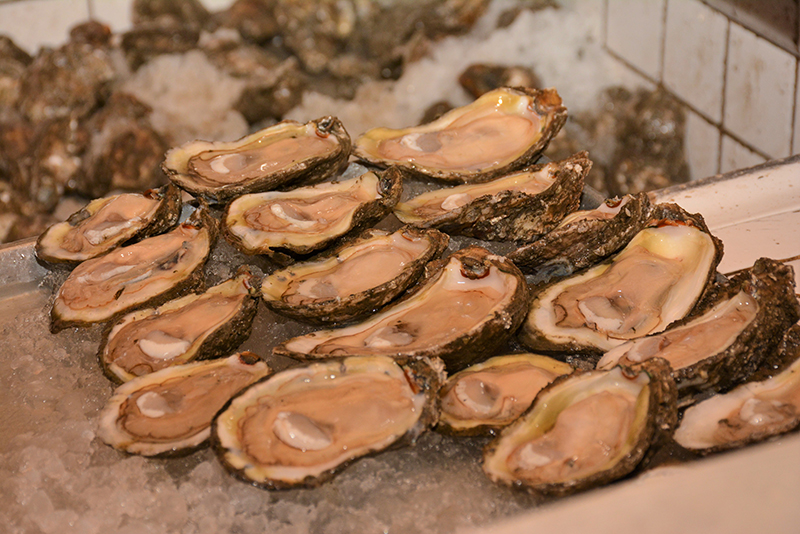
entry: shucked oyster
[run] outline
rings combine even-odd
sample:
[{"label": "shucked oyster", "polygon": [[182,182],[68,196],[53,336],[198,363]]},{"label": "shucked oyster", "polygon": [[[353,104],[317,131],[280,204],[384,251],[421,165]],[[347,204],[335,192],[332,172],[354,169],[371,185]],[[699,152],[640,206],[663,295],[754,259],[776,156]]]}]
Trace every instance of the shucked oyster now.
[{"label": "shucked oyster", "polygon": [[413,444],[420,434],[436,422],[435,394],[442,382],[441,363],[424,358],[398,362],[388,357],[377,356],[339,359],[286,370],[252,386],[238,396],[215,418],[212,430],[212,442],[224,466],[242,480],[267,489],[315,486],[329,479],[348,464],[363,456],[406,444]]},{"label": "shucked oyster", "polygon": [[555,229],[534,242],[527,244],[507,255],[524,273],[540,273],[545,277],[554,275],[567,276],[579,270],[594,264],[624,247],[645,225],[649,218],[651,206],[646,192],[633,196],[629,195],[620,199],[616,198],[607,200],[594,210],[577,211],[564,218]]},{"label": "shucked oyster", "polygon": [[399,203],[395,208],[395,214],[402,222],[426,228],[434,227],[448,233],[470,236],[486,240],[502,240],[531,241],[552,229],[567,215],[579,207],[585,177],[592,165],[586,153],[582,152],[562,161],[533,166],[485,183],[463,185],[424,193],[406,202]]},{"label": "shucked oyster", "polygon": [[710,234],[699,216],[689,215],[675,205],[658,209],[659,215],[671,215],[651,222],[651,226],[639,232],[621,252],[603,263],[567,278],[535,289],[529,313],[520,334],[521,341],[532,350],[601,353],[632,339],[663,331],[669,324],[687,315],[713,281],[716,267],[721,257],[721,242]]},{"label": "shucked oyster", "polygon": [[784,332],[800,318],[800,307],[794,292],[794,274],[791,267],[762,257],[752,268],[733,277],[728,283],[714,288],[699,306],[693,316],[677,323],[664,332],[630,341],[607,352],[596,365],[601,369],[608,369],[618,364],[633,365],[654,357],[662,358],[670,362],[681,398],[685,398],[701,392],[725,390],[747,378],[777,346]]},{"label": "shucked oyster", "polygon": [[563,125],[567,116],[560,97],[554,89],[500,88],[485,94],[469,105],[452,110],[433,122],[417,127],[396,130],[385,128],[376,128],[368,131],[356,140],[353,153],[363,161],[380,166],[398,165],[414,175],[464,183],[482,182],[514,171],[532,163]]},{"label": "shucked oyster", "polygon": [[671,434],[677,419],[675,386],[670,377],[669,366],[661,360],[652,360],[637,370],[617,366],[609,371],[579,371],[557,379],[538,394],[530,410],[502,431],[499,437],[488,445],[484,451],[483,471],[495,482],[525,488],[533,492],[561,496],[612,481],[628,474],[642,461],[651,445]]},{"label": "shucked oyster", "polygon": [[402,190],[401,173],[395,168],[381,173],[369,172],[349,180],[338,182],[328,182],[284,192],[267,192],[242,196],[229,204],[225,214],[224,223],[227,238],[242,251],[249,254],[274,254],[275,250],[285,250],[302,255],[326,248],[345,235],[350,235],[383,218],[398,201]]},{"label": "shucked oyster", "polygon": [[428,262],[438,257],[448,245],[449,237],[433,229],[424,230],[405,226],[392,234],[372,229],[355,242],[348,243],[334,252],[307,262],[295,264],[273,273],[262,282],[262,295],[267,306],[280,313],[302,320],[324,323],[344,322],[368,315],[398,296],[420,278]]},{"label": "shucked oyster", "polygon": [[57,292],[51,313],[51,329],[56,332],[69,326],[83,326],[109,320],[133,308],[164,302],[186,290],[203,284],[203,269],[216,235],[216,222],[205,209],[199,209],[186,221],[170,232],[145,239],[135,244],[117,249],[101,257],[85,261],[75,268]]},{"label": "shucked oyster", "polygon": [[219,356],[235,348],[249,336],[252,323],[257,310],[258,279],[244,266],[236,276],[199,294],[192,294],[170,301],[159,307],[135,311],[123,317],[111,327],[99,351],[99,360],[107,376],[118,383],[168,367],[186,363],[199,359]]},{"label": "shucked oyster", "polygon": [[337,329],[320,331],[285,341],[274,349],[275,354],[301,359],[319,359],[346,355],[437,356],[442,358],[450,371],[458,370],[491,353],[493,349],[507,341],[523,320],[527,302],[527,287],[523,277],[516,267],[503,257],[494,255],[479,247],[469,247],[439,261],[421,288],[410,297],[382,311],[363,323]]},{"label": "shucked oyster", "polygon": [[286,187],[301,181],[310,183],[323,180],[333,175],[346,165],[352,142],[338,118],[328,116],[303,124],[292,121],[284,121],[233,142],[220,142],[194,141],[168,151],[162,166],[165,173],[178,186],[193,194],[201,196],[210,202],[223,203],[240,195]]},{"label": "shucked oyster", "polygon": [[52,263],[78,263],[101,255],[123,243],[137,237],[145,237],[163,232],[177,224],[181,209],[180,191],[170,184],[158,190],[149,190],[143,193],[128,193],[93,200],[84,208],[70,216],[68,220],[51,226],[39,236],[36,245],[36,254],[39,259]]},{"label": "shucked oyster", "polygon": [[98,435],[106,443],[117,449],[133,454],[151,456],[190,452],[203,444],[209,438],[212,419],[231,397],[247,386],[270,373],[270,368],[254,354],[245,352],[222,359],[187,364],[164,369],[151,374],[133,379],[116,389],[100,416]]},{"label": "shucked oyster", "polygon": [[568,364],[548,357],[534,354],[512,354],[493,358],[467,368],[449,377],[439,393],[440,415],[438,430],[455,435],[474,435],[492,433],[509,424],[527,410],[540,390],[557,377],[572,372],[573,368]]}]

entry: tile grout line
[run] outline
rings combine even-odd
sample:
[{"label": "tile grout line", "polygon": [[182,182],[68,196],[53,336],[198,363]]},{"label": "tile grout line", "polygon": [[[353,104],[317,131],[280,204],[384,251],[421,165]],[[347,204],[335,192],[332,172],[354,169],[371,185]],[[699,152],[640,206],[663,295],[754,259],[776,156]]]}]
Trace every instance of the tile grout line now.
[{"label": "tile grout line", "polygon": [[87,4],[88,18],[90,20],[95,20],[95,13],[94,4],[93,0],[86,0]]},{"label": "tile grout line", "polygon": [[720,122],[718,126],[719,137],[718,144],[717,167],[716,173],[720,173],[722,168],[723,146],[724,137],[723,136],[725,115],[727,100],[727,90],[728,72],[732,21],[726,17],[727,23],[725,42],[725,53],[723,61],[723,82],[721,100],[721,107]]},{"label": "tile grout line", "polygon": [[664,0],[664,3],[662,11],[661,30],[661,38],[659,54],[658,83],[661,87],[664,87],[664,73],[665,65],[666,43],[668,8],[670,0]]},{"label": "tile grout line", "polygon": [[797,103],[799,93],[798,92],[798,79],[800,76],[800,61],[796,57],[795,62],[794,92],[794,94],[792,105],[792,126],[790,140],[789,153],[793,155],[795,143],[798,138],[798,134],[797,130],[798,126],[797,117],[798,108]]}]

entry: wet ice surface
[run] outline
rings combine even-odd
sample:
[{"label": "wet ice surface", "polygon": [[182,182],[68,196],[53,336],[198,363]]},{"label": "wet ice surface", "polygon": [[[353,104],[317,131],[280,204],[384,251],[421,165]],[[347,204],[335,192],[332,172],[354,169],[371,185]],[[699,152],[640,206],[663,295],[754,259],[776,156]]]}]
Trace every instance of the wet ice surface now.
[{"label": "wet ice surface", "polygon": [[[492,484],[480,469],[480,457],[484,438],[450,438],[431,432],[422,436],[416,446],[384,453],[354,462],[332,481],[317,489],[271,492],[254,488],[228,475],[208,449],[177,459],[149,459],[121,454],[96,439],[97,416],[114,388],[102,374],[96,356],[104,327],[71,328],[54,335],[49,332],[49,306],[54,288],[65,278],[65,273],[52,273],[26,291],[0,297],[0,309],[14,312],[0,314],[0,337],[4,349],[0,358],[0,403],[4,412],[0,425],[0,522],[11,533],[118,533],[163,532],[187,534],[227,532],[250,533],[426,532],[448,533],[464,527],[486,524],[536,506],[536,498]],[[291,365],[289,359],[273,360],[268,356],[273,345],[288,337],[314,329],[274,315],[261,303],[251,338],[240,347],[264,356],[277,370]],[[265,272],[271,268],[265,263],[239,254],[222,242],[215,250],[206,270],[210,285],[232,274],[241,262]]]}]

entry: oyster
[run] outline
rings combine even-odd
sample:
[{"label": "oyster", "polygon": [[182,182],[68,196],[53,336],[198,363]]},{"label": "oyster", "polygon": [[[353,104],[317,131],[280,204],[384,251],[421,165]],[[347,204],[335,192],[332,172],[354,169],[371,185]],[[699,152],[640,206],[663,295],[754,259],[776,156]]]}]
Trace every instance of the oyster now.
[{"label": "oyster", "polygon": [[740,447],[791,431],[800,426],[800,327],[794,326],[787,335],[782,350],[786,353],[781,357],[794,360],[789,367],[772,377],[761,381],[748,382],[737,387],[728,393],[711,397],[686,410],[674,436],[675,441],[684,448],[705,454]]},{"label": "oyster", "polygon": [[486,240],[506,240],[531,241],[552,229],[568,214],[578,209],[584,185],[584,178],[592,166],[586,152],[582,152],[562,161],[533,166],[485,183],[463,185],[424,193],[406,202],[399,203],[394,210],[396,217],[405,223],[427,228],[434,227],[451,234],[464,235]]},{"label": "oyster", "polygon": [[423,230],[407,226],[390,234],[373,228],[355,242],[348,243],[325,257],[303,263],[299,263],[273,273],[262,282],[262,295],[268,307],[279,313],[301,320],[324,323],[343,322],[368,315],[398,296],[420,278],[428,262],[439,256],[447,246],[449,237],[433,229]]},{"label": "oyster", "polygon": [[271,372],[268,366],[253,353],[244,352],[226,358],[171,367],[132,380],[117,388],[100,415],[98,435],[107,444],[124,452],[147,456],[183,454],[196,449],[208,440],[213,417],[236,393]]},{"label": "oyster", "polygon": [[286,250],[296,254],[306,254],[326,248],[345,235],[351,235],[383,218],[398,201],[402,190],[401,174],[397,169],[390,169],[382,173],[368,172],[358,177],[346,181],[325,183],[284,192],[269,192],[242,196],[229,204],[225,213],[224,226],[227,238],[242,251],[249,254],[266,254],[275,255],[276,251]]},{"label": "oyster", "polygon": [[82,326],[110,320],[134,308],[149,305],[156,305],[203,283],[203,269],[216,235],[216,222],[205,209],[199,209],[186,221],[170,232],[145,239],[135,244],[119,248],[103,256],[83,262],[74,269],[57,292],[51,311],[51,330],[55,332],[70,326]]},{"label": "oyster", "polygon": [[724,390],[745,379],[758,368],[767,356],[775,350],[784,332],[800,318],[800,306],[794,293],[794,274],[791,267],[763,257],[752,268],[735,276],[727,283],[713,289],[690,317],[678,322],[662,333],[629,341],[607,352],[596,365],[600,369],[608,369],[618,364],[632,365],[656,356],[670,362],[680,395],[691,403],[691,396],[703,392]]},{"label": "oyster", "polygon": [[327,116],[302,124],[292,121],[284,121],[233,142],[220,142],[194,141],[168,151],[162,166],[169,179],[181,188],[210,202],[223,203],[240,195],[286,187],[302,181],[309,182],[321,181],[333,175],[347,165],[347,160],[350,153],[351,140],[338,118]]},{"label": "oyster", "polygon": [[557,377],[574,371],[569,364],[544,356],[529,353],[498,356],[467,368],[451,376],[439,392],[440,416],[438,430],[455,435],[473,435],[493,433],[512,422],[529,408],[538,392]]},{"label": "oyster", "polygon": [[616,198],[607,200],[596,209],[573,212],[562,220],[558,226],[550,232],[534,242],[527,244],[507,255],[523,272],[540,274],[544,278],[555,275],[566,276],[586,267],[593,265],[622,248],[642,229],[648,220],[651,206],[646,192],[634,196],[628,195],[620,199]]},{"label": "oyster", "polygon": [[493,349],[505,343],[519,326],[524,318],[527,301],[527,288],[523,276],[515,266],[503,257],[490,254],[487,250],[474,246],[458,251],[449,257],[435,263],[421,288],[408,298],[386,309],[364,322],[343,328],[319,331],[285,341],[273,349],[274,354],[301,359],[317,359],[348,355],[437,356],[444,360],[449,371],[458,370],[491,353]]},{"label": "oyster", "polygon": [[500,88],[485,94],[469,105],[452,110],[433,122],[421,126],[396,130],[385,128],[376,128],[368,131],[357,139],[354,146],[354,155],[366,162],[383,167],[397,164],[413,175],[455,182],[470,183],[486,181],[512,172],[534,162],[566,120],[567,114],[560,97],[554,89]]},{"label": "oyster", "polygon": [[236,276],[199,294],[192,294],[170,301],[159,307],[135,311],[123,317],[110,327],[98,353],[99,360],[106,375],[115,382],[123,382],[164,368],[186,363],[199,359],[215,357],[234,349],[248,337],[257,310],[258,280],[244,265]]},{"label": "oyster", "polygon": [[[567,278],[535,288],[529,312],[520,334],[520,339],[530,350],[602,353],[628,340],[663,331],[671,323],[686,316],[713,281],[716,267],[721,257],[721,242],[709,233],[700,217],[687,214],[674,205],[670,209],[674,218],[656,220],[634,237],[622,251],[605,262]],[[667,210],[663,207],[657,211],[664,215]]]},{"label": "oyster", "polygon": [[674,429],[677,417],[675,386],[669,375],[669,366],[661,360],[653,360],[636,370],[620,367],[605,371],[579,371],[557,379],[539,393],[529,411],[503,430],[498,438],[488,444],[484,451],[483,470],[494,482],[525,488],[532,492],[562,496],[621,478],[635,469],[652,445],[665,439]]},{"label": "oyster", "polygon": [[252,386],[236,397],[215,419],[212,431],[212,442],[224,466],[238,478],[266,489],[315,486],[327,480],[351,462],[365,455],[413,442],[428,428],[436,423],[435,396],[443,378],[441,363],[422,358],[399,362],[387,357],[375,356],[339,359],[286,370]]},{"label": "oyster", "polygon": [[131,239],[145,237],[163,232],[176,225],[180,216],[181,206],[180,191],[173,186],[168,185],[156,190],[149,190],[143,193],[127,193],[93,200],[87,206],[70,216],[67,221],[55,224],[40,235],[36,243],[37,258],[50,263],[78,263],[101,255]]}]

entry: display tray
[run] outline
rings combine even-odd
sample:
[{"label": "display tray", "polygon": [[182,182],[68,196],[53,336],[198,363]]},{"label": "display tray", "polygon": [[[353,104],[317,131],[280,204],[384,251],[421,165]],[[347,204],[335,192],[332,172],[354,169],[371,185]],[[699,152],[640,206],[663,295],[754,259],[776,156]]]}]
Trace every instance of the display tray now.
[{"label": "display tray", "polygon": [[[480,457],[486,438],[452,438],[428,431],[414,447],[387,452],[355,462],[331,482],[316,489],[267,492],[229,477],[208,449],[177,459],[149,459],[118,453],[96,438],[97,415],[114,388],[101,372],[96,356],[103,328],[68,329],[54,335],[49,332],[49,300],[65,273],[51,272],[36,263],[32,239],[0,247],[0,407],[0,488],[5,497],[0,505],[0,523],[13,533],[64,532],[276,533],[447,532],[513,533],[548,527],[587,532],[755,531],[796,532],[800,519],[800,435],[793,434],[768,443],[680,465],[658,468],[606,487],[556,501],[493,485],[480,469]],[[789,258],[800,255],[800,179],[800,157],[653,193],[657,201],[675,201],[691,212],[701,212],[726,247],[721,272],[749,267],[757,257]],[[240,348],[262,355],[278,370],[292,363],[271,358],[271,347],[289,336],[314,329],[274,315],[261,303],[251,338]],[[248,262],[265,271],[269,267],[220,243],[206,268],[210,284],[230,276],[239,263]]]}]

